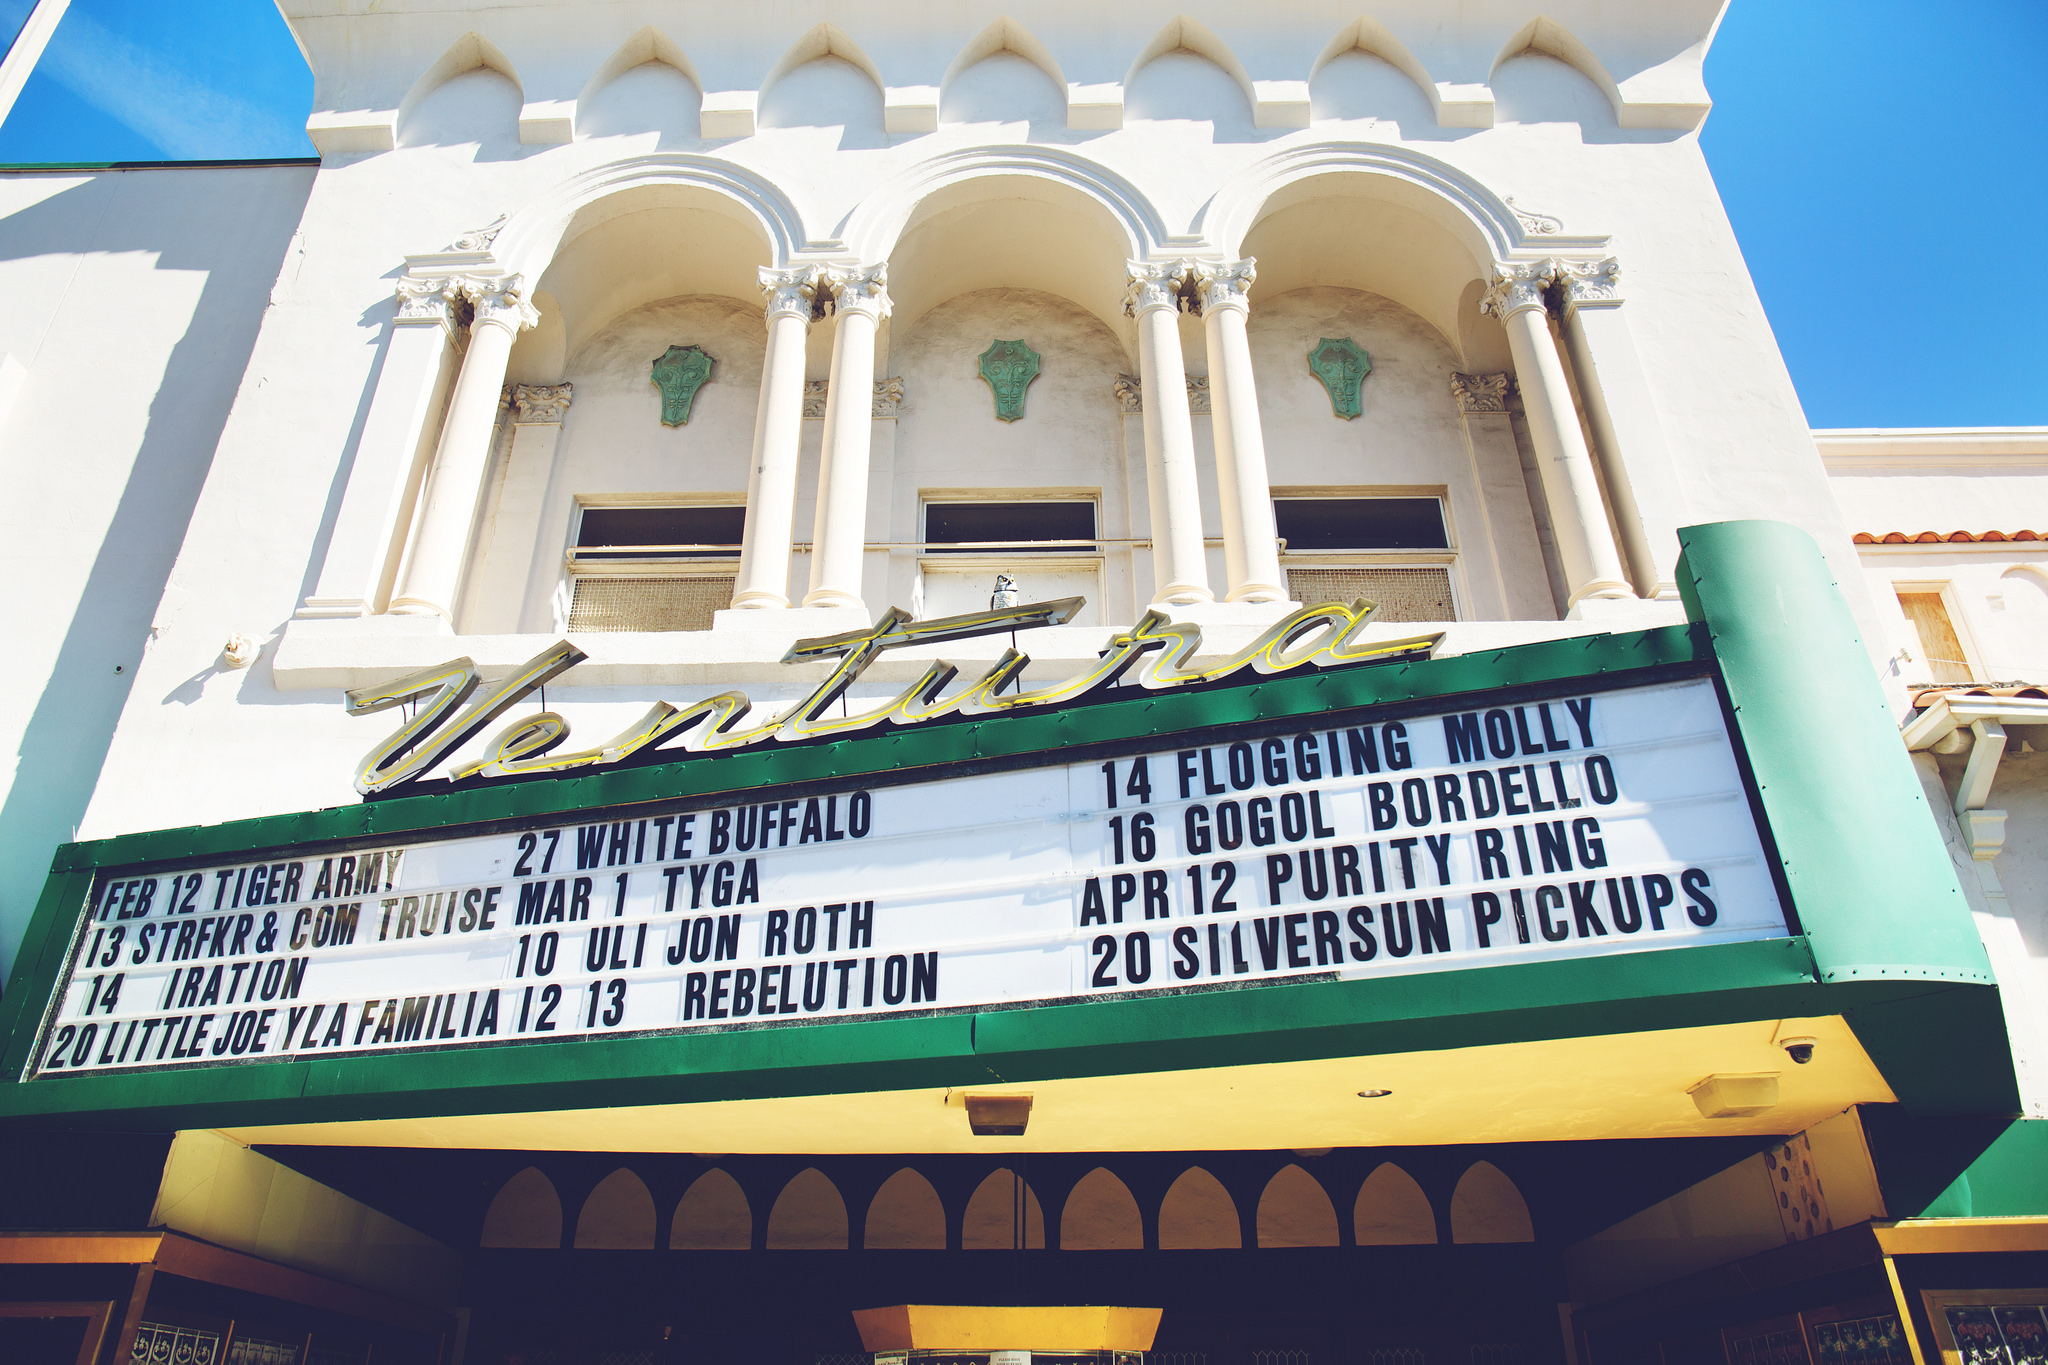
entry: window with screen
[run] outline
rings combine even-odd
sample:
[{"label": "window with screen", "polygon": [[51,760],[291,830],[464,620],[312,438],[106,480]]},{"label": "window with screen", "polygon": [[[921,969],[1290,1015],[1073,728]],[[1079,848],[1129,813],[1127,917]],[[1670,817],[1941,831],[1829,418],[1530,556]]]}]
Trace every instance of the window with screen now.
[{"label": "window with screen", "polygon": [[736,579],[730,563],[737,558],[746,518],[742,506],[644,506],[640,507],[584,507],[580,513],[571,555],[564,628],[572,632],[660,632],[709,630],[716,612],[729,607]]},{"label": "window with screen", "polygon": [[1380,605],[1376,620],[1406,622],[1446,621],[1458,619],[1450,569],[1450,540],[1441,500],[1436,497],[1278,497],[1274,499],[1276,530],[1283,541],[1288,592],[1291,598],[1308,604],[1368,599]]},{"label": "window with screen", "polygon": [[925,506],[926,554],[1046,553],[1055,554],[1087,554],[1096,551],[1096,505],[1091,501],[1038,500],[1015,502],[971,501],[927,502]]}]

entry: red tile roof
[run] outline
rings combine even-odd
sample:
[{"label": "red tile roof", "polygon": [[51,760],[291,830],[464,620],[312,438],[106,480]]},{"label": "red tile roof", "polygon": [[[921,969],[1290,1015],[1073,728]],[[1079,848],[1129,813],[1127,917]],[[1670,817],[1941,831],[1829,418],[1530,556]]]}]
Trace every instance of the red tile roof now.
[{"label": "red tile roof", "polygon": [[1961,530],[1945,533],[1930,530],[1913,533],[1894,531],[1883,533],[1859,532],[1853,538],[1855,544],[1916,544],[2039,541],[2048,538],[2033,530],[2025,529],[2011,532],[1996,531],[1972,532]]},{"label": "red tile roof", "polygon": [[1915,709],[1923,709],[1947,697],[2022,698],[2048,700],[2048,690],[2040,685],[2021,683],[1998,683],[1994,684],[1961,684],[1917,689],[1912,696],[1912,704]]}]

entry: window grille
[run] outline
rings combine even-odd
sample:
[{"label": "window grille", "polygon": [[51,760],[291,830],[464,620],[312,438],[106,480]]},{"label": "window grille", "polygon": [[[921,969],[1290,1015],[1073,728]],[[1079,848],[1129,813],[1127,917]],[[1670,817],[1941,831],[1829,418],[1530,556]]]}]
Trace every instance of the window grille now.
[{"label": "window grille", "polygon": [[133,1365],[214,1365],[219,1360],[221,1339],[220,1333],[162,1323],[143,1322],[138,1327],[132,1354]]},{"label": "window grille", "polygon": [[1292,1349],[1270,1349],[1264,1350],[1254,1349],[1249,1353],[1253,1365],[1312,1365],[1311,1354],[1308,1350]]},{"label": "window grille", "polygon": [[569,632],[700,631],[712,629],[714,612],[729,607],[736,579],[730,576],[650,577],[589,576],[575,578],[567,625]]},{"label": "window grille", "polygon": [[1471,1349],[1471,1365],[1534,1365],[1535,1353],[1529,1343],[1517,1342],[1500,1343],[1475,1343]]},{"label": "window grille", "polygon": [[238,1334],[230,1346],[227,1357],[228,1365],[297,1365],[302,1342],[292,1342]]},{"label": "window grille", "polygon": [[1144,1365],[1207,1365],[1206,1352],[1194,1351],[1176,1351],[1172,1352],[1144,1352]]},{"label": "window grille", "polygon": [[1442,622],[1456,619],[1448,568],[1343,566],[1287,569],[1289,596],[1307,605],[1333,601],[1348,603],[1363,596],[1379,604],[1376,621],[1399,622]]},{"label": "window grille", "polygon": [[1367,1348],[1359,1353],[1360,1365],[1428,1365],[1427,1352],[1421,1346]]}]

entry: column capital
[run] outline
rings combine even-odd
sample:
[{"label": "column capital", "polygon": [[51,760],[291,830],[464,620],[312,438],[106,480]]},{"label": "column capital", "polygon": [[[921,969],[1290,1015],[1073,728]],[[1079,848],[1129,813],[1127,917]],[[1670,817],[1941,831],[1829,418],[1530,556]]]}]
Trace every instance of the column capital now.
[{"label": "column capital", "polygon": [[1507,412],[1506,399],[1510,390],[1510,376],[1505,373],[1471,374],[1454,372],[1450,378],[1450,388],[1462,414],[1503,413]]},{"label": "column capital", "polygon": [[813,267],[799,267],[792,269],[761,268],[758,273],[758,282],[767,299],[765,311],[769,322],[783,316],[798,317],[807,324],[813,316],[813,303],[817,281],[817,270]]},{"label": "column capital", "polygon": [[511,386],[510,399],[515,411],[515,424],[561,424],[572,399],[572,383],[548,386],[515,384]]},{"label": "column capital", "polygon": [[1577,307],[1617,307],[1624,301],[1619,286],[1621,268],[1616,258],[1608,257],[1595,261],[1555,261],[1556,277],[1568,317]]},{"label": "column capital", "polygon": [[828,292],[833,311],[858,313],[876,322],[890,315],[892,304],[887,292],[887,268],[885,263],[864,266],[854,265],[821,267],[818,273],[818,288]]},{"label": "column capital", "polygon": [[1530,309],[1541,310],[1545,309],[1544,292],[1555,277],[1555,262],[1548,260],[1495,264],[1489,286],[1480,301],[1481,312],[1497,316],[1504,323],[1516,314]]},{"label": "column capital", "polygon": [[401,325],[439,325],[445,328],[453,326],[452,304],[460,295],[459,281],[453,277],[425,278],[406,275],[397,280],[395,293],[398,307],[395,321]]},{"label": "column capital", "polygon": [[522,275],[485,277],[469,276],[458,277],[460,293],[473,304],[472,328],[487,324],[501,327],[514,335],[537,324],[540,316],[525,297],[525,283]]},{"label": "column capital", "polygon": [[1192,274],[1203,310],[1234,308],[1241,312],[1248,312],[1247,292],[1256,279],[1256,260],[1248,257],[1234,262],[1218,261],[1199,261],[1194,264]]},{"label": "column capital", "polygon": [[1194,267],[1190,260],[1179,259],[1162,262],[1127,262],[1124,310],[1126,315],[1135,318],[1158,309],[1178,309],[1183,284]]}]

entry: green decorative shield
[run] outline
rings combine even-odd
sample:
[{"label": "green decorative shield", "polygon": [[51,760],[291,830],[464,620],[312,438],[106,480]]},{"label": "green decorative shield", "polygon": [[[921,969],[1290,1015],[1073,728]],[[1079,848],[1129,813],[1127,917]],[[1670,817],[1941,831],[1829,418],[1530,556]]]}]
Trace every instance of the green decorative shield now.
[{"label": "green decorative shield", "polygon": [[979,371],[994,393],[995,415],[999,420],[1010,422],[1022,419],[1025,391],[1040,372],[1040,356],[1022,340],[1002,340],[998,339],[979,356]]},{"label": "green decorative shield", "polygon": [[696,395],[712,373],[716,361],[698,346],[673,345],[652,364],[652,381],[661,391],[663,402],[661,419],[664,425],[674,426],[687,424]]},{"label": "green decorative shield", "polygon": [[1325,388],[1332,404],[1334,416],[1347,420],[1355,419],[1362,414],[1361,384],[1372,368],[1368,353],[1349,338],[1338,339],[1322,338],[1307,356],[1309,369]]}]

